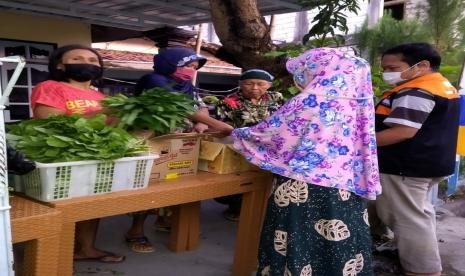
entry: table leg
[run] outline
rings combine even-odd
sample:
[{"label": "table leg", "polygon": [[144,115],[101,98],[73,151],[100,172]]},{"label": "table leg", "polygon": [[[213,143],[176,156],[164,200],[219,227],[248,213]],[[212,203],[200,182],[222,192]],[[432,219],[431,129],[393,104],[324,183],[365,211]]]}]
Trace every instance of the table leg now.
[{"label": "table leg", "polygon": [[58,269],[59,275],[62,276],[72,275],[73,271],[74,241],[75,243],[75,223],[66,223],[62,225],[62,230],[59,241],[59,250]]},{"label": "table leg", "polygon": [[59,275],[57,270],[59,243],[59,236],[52,236],[50,237],[42,238],[40,239],[29,241],[25,244],[25,257],[23,269],[24,269],[24,275],[35,275],[40,276],[45,275],[49,276]]},{"label": "table leg", "polygon": [[263,217],[264,212],[263,211],[264,202],[266,199],[266,190],[259,190],[243,194],[243,196],[236,245],[232,276],[239,276],[250,275],[256,268],[258,248]]},{"label": "table leg", "polygon": [[188,250],[192,250],[196,248],[198,244],[199,236],[199,224],[200,202],[193,202],[180,205],[173,206],[172,223],[170,239],[170,242],[168,246],[171,251],[179,253]]},{"label": "table leg", "polygon": [[199,245],[200,229],[200,212],[201,202],[199,201],[197,202],[190,203],[189,212],[190,212],[189,217],[189,224],[188,239],[187,250],[189,251],[197,249],[198,245]]}]

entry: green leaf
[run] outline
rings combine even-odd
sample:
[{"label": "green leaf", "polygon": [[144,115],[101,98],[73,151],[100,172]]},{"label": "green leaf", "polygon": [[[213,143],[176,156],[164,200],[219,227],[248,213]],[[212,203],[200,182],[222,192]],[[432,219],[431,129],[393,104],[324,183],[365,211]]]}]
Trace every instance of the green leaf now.
[{"label": "green leaf", "polygon": [[288,88],[288,92],[292,95],[295,95],[299,93],[300,91],[296,86],[292,86]]},{"label": "green leaf", "polygon": [[68,137],[60,135],[53,135],[53,137],[62,141],[67,142],[74,142],[75,140],[75,139]]},{"label": "green leaf", "polygon": [[264,56],[269,57],[277,57],[284,56],[288,53],[281,51],[273,51],[269,52],[265,54],[264,55]]},{"label": "green leaf", "polygon": [[144,91],[139,97],[123,98],[119,96],[108,97],[102,101],[102,105],[107,106],[112,114],[120,119],[118,127],[129,129],[150,129],[155,130],[160,134],[168,133],[174,124],[176,127],[181,126],[184,119],[194,112],[194,101],[184,94],[176,92],[172,92],[163,88],[155,88]]},{"label": "green leaf", "polygon": [[46,140],[47,145],[54,147],[62,148],[70,146],[69,145],[69,143],[63,141],[57,138],[52,136],[53,137],[48,137]]},{"label": "green leaf", "polygon": [[142,112],[144,110],[140,109],[135,109],[133,110],[132,110],[127,119],[126,120],[126,121],[128,125],[132,125],[135,119],[137,118],[138,114]]},{"label": "green leaf", "polygon": [[75,123],[75,127],[79,129],[85,128],[87,125],[87,120],[83,118],[78,119]]},{"label": "green leaf", "polygon": [[152,114],[152,117],[158,120],[168,127],[171,125],[165,120],[161,117],[154,114]]},{"label": "green leaf", "polygon": [[56,148],[52,148],[47,150],[46,150],[44,154],[45,154],[46,157],[51,157],[55,159],[59,157],[60,155],[60,150]]},{"label": "green leaf", "polygon": [[135,143],[128,143],[132,138],[129,133],[122,129],[104,125],[105,116],[98,116],[88,119],[73,115],[71,116],[61,115],[52,117],[45,119],[40,119],[26,120],[11,128],[7,136],[8,143],[12,145],[32,160],[40,162],[62,162],[84,160],[88,159],[107,160],[111,160],[135,154],[133,152],[147,151],[145,145]]}]

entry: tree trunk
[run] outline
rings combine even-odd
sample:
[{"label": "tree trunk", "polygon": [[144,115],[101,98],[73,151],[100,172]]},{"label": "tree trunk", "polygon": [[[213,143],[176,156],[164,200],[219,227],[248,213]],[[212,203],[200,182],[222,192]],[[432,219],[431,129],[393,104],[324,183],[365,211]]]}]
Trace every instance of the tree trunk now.
[{"label": "tree trunk", "polygon": [[210,0],[212,19],[216,31],[222,43],[227,50],[232,53],[241,53],[245,51],[249,51],[258,53],[268,51],[272,49],[272,44],[269,27],[260,13],[258,9],[256,0]]},{"label": "tree trunk", "polygon": [[225,60],[245,69],[256,68],[260,68],[271,72],[277,75],[282,75],[285,70],[282,60],[274,58],[264,57],[263,54],[272,50],[275,48],[272,42],[270,32],[270,28],[258,10],[257,0],[210,0],[211,14],[212,21],[223,48],[218,52],[217,56]]}]

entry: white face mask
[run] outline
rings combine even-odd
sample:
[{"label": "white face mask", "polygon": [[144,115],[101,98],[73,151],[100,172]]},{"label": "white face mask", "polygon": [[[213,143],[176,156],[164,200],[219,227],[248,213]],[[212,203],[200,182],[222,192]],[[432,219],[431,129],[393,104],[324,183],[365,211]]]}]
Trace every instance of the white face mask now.
[{"label": "white face mask", "polygon": [[402,72],[383,72],[382,75],[383,80],[387,83],[394,85],[403,81],[405,80],[401,77]]},{"label": "white face mask", "polygon": [[[384,72],[382,73],[382,77],[385,82],[390,84],[395,85],[401,82],[409,80],[401,77],[401,74],[404,72],[409,70],[421,62],[418,62],[412,66],[400,72]],[[413,78],[416,77],[415,75]]]}]

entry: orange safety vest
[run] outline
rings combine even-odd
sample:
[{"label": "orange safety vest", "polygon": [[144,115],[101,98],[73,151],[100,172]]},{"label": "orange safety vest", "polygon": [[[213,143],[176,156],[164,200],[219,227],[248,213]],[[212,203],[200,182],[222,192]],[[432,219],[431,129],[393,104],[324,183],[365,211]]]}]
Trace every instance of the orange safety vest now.
[{"label": "orange safety vest", "polygon": [[[383,123],[385,118],[391,114],[392,101],[398,92],[407,89],[416,89],[425,91],[433,95],[435,103],[439,106],[447,105],[449,109],[445,110],[441,109],[431,113],[430,116],[435,116],[435,120],[429,120],[429,123],[425,123],[414,137],[403,142],[378,149],[379,164],[381,172],[389,174],[402,175],[413,177],[432,177],[445,176],[453,173],[457,149],[456,145],[458,133],[458,125],[455,125],[455,116],[459,117],[459,101],[460,95],[448,80],[439,73],[431,73],[403,83],[384,93],[380,101],[376,107],[376,114],[377,132],[388,127]],[[424,155],[427,150],[429,151],[428,155]]]},{"label": "orange safety vest", "polygon": [[[428,92],[436,96],[437,96],[449,99],[459,98],[459,94],[453,85],[444,77],[439,73],[431,73],[408,81],[389,90],[382,95],[381,101],[389,97],[393,94],[405,89],[409,88],[414,89],[420,89]],[[379,103],[376,109],[376,113],[382,115],[389,116],[391,109]]]}]

